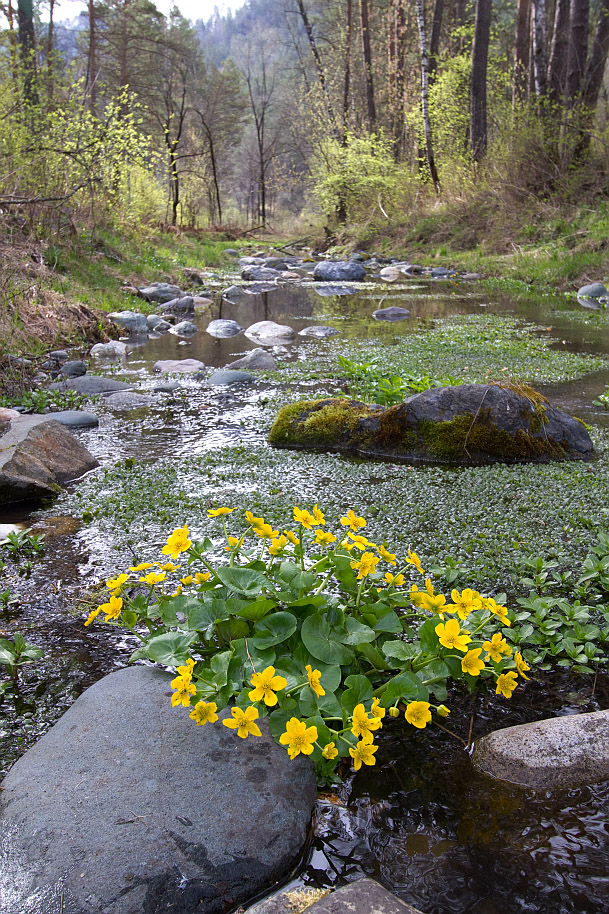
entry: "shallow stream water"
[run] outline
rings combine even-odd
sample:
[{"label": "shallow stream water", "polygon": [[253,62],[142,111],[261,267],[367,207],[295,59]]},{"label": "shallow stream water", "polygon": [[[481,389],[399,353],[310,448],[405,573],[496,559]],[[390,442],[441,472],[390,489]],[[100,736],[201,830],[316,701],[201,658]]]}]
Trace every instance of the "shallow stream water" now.
[{"label": "shallow stream water", "polygon": [[[310,846],[291,884],[317,887],[340,884],[366,873],[427,914],[510,914],[514,912],[609,912],[609,784],[563,791],[533,792],[492,782],[474,772],[462,744],[441,730],[412,735],[412,729],[392,722],[381,739],[377,765],[350,777],[338,791],[321,794]],[[168,333],[134,348],[126,362],[111,371],[151,397],[147,406],[137,411],[110,410],[101,402],[92,407],[100,415],[100,427],[77,434],[105,468],[130,458],[142,465],[165,459],[181,465],[194,456],[250,444],[264,447],[269,401],[280,400],[286,384],[272,379],[237,388],[211,388],[183,375],[174,394],[156,393],[152,365],[159,359],[197,358],[210,368],[223,366],[255,346],[243,336],[218,341],[203,331],[210,320],[220,317],[237,320],[243,327],[264,319],[300,328],[326,323],[341,332],[326,343],[300,337],[280,358],[283,364],[322,362],[345,341],[372,343],[380,349],[453,314],[490,313],[513,315],[538,325],[540,334],[550,331],[557,348],[593,354],[609,355],[609,325],[590,326],[567,316],[576,306],[563,298],[517,301],[508,295],[484,292],[474,283],[434,283],[416,280],[397,285],[366,283],[349,296],[323,297],[306,284],[248,297],[231,306],[214,291],[213,304],[197,314],[199,332],[183,344]],[[53,507],[31,512],[16,508],[1,515],[0,523],[24,528],[36,522],[45,531],[47,546],[43,561],[35,564],[29,579],[20,581],[7,567],[8,581],[21,595],[21,602],[0,613],[0,635],[20,630],[45,650],[45,659],[24,671],[20,693],[0,706],[0,745],[3,771],[95,680],[126,663],[133,646],[130,636],[98,627],[85,630],[78,598],[84,586],[124,563],[94,523],[84,528],[77,517],[58,516]],[[609,706],[609,679],[573,680],[564,675],[533,681],[508,703],[487,697],[477,703],[472,736],[515,723]],[[606,416],[590,404],[609,384],[609,368],[546,389],[553,402],[593,424],[606,425]],[[306,396],[341,390],[336,381],[320,378],[291,383],[292,390]],[[393,304],[410,308],[411,318],[397,324],[372,320],[372,310]],[[468,697],[452,696],[453,717],[469,721],[472,711]],[[311,482],[314,499],[323,502],[323,481]]]}]

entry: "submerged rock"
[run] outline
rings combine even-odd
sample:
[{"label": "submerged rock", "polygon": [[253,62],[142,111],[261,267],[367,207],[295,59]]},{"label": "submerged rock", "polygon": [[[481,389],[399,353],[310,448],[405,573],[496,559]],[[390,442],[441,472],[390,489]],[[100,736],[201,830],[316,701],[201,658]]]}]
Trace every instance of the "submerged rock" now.
[{"label": "submerged rock", "polygon": [[472,760],[476,767],[493,777],[532,788],[548,789],[589,784],[609,779],[609,710],[590,713],[569,715],[511,727],[496,731],[476,742]]},{"label": "submerged rock", "polygon": [[201,361],[194,359],[184,359],[180,360],[172,359],[160,360],[154,363],[153,368],[153,372],[170,373],[193,373],[206,367]]},{"label": "submerged rock", "polygon": [[163,304],[162,310],[163,314],[171,314],[177,317],[188,318],[193,317],[195,313],[195,307],[194,298],[191,296],[184,296],[169,301],[169,302]]},{"label": "submerged rock", "polygon": [[413,395],[400,404],[386,409],[347,399],[328,399],[300,402],[286,406],[278,414],[269,435],[269,443],[279,447],[332,451],[395,461],[432,463],[454,465],[479,465],[496,463],[547,462],[551,460],[589,459],[596,455],[584,424],[552,406],[532,389],[515,390],[504,386],[471,384],[454,387],[435,388]]},{"label": "submerged rock", "polygon": [[327,283],[322,285],[317,285],[314,287],[317,294],[323,297],[340,296],[355,294],[357,290],[352,287],[349,287],[338,284]]},{"label": "submerged rock", "polygon": [[81,377],[59,382],[55,382],[49,385],[49,390],[59,390],[64,391],[70,389],[74,390],[86,396],[92,396],[103,395],[121,390],[131,389],[133,385],[110,378],[94,375],[88,375]]},{"label": "submerged rock", "polygon": [[231,386],[254,382],[255,376],[246,371],[229,368],[215,370],[206,381],[206,386]]},{"label": "submerged rock", "polygon": [[65,410],[47,414],[48,418],[52,418],[68,428],[88,428],[97,427],[99,423],[98,417],[94,414],[86,411],[74,410]]},{"label": "submerged rock", "polygon": [[184,320],[172,327],[169,331],[169,333],[179,336],[191,336],[198,332],[198,329],[196,325],[190,321]]},{"label": "submerged rock", "polygon": [[110,674],[85,691],[65,714],[9,771],[1,792],[2,832],[8,857],[19,860],[25,872],[24,894],[44,896],[44,914],[63,911],[67,914],[135,914],[170,911],[174,914],[221,914],[268,888],[288,874],[305,842],[316,794],[312,765],[303,756],[291,762],[286,751],[271,738],[266,720],[261,722],[262,737],[239,738],[220,723],[196,726],[185,708],[171,708],[171,674],[138,665]]},{"label": "submerged rock", "polygon": [[597,282],[582,287],[577,291],[577,296],[585,298],[596,299],[609,296],[609,292],[603,283]]},{"label": "submerged rock", "polygon": [[378,309],[374,311],[372,315],[374,319],[381,321],[394,322],[400,321],[410,317],[410,311],[401,307],[395,306],[394,306],[383,309]]},{"label": "submerged rock", "polygon": [[324,339],[331,336],[339,334],[338,330],[329,326],[319,325],[309,326],[299,331],[299,336],[315,338],[320,339]]},{"label": "submerged rock", "polygon": [[336,282],[347,281],[363,281],[366,276],[366,271],[362,264],[354,261],[322,261],[316,265],[313,271],[313,279],[320,281]]},{"label": "submerged rock", "polygon": [[224,367],[233,370],[238,369],[261,370],[275,370],[277,367],[277,360],[268,352],[262,348],[257,348],[248,352],[242,357]]},{"label": "submerged rock", "polygon": [[59,493],[64,484],[83,475],[87,471],[98,466],[98,462],[82,444],[58,421],[48,415],[28,415],[10,420],[10,427],[3,426],[4,432],[0,438],[0,505],[29,500],[38,500]]}]

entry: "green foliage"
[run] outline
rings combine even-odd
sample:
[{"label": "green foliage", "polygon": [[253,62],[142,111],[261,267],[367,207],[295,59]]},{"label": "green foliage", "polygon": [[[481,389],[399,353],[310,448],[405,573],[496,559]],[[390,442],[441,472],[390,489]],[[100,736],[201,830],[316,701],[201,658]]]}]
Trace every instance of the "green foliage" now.
[{"label": "green foliage", "polygon": [[395,163],[390,140],[382,132],[360,136],[348,133],[344,144],[331,137],[325,138],[314,152],[311,168],[314,182],[314,192],[323,211],[329,218],[335,218],[338,214],[350,221],[360,221],[366,219],[374,209],[384,208],[387,212],[392,211],[400,186],[401,168]]},{"label": "green foliage", "polygon": [[412,394],[421,392],[431,388],[447,386],[455,386],[463,383],[463,379],[450,376],[442,379],[435,379],[425,375],[418,376],[410,375],[403,377],[395,375],[384,377],[383,372],[376,359],[365,363],[358,363],[342,356],[338,356],[339,367],[350,382],[350,395],[367,403],[377,403],[384,406],[396,405]]},{"label": "green foliage", "polygon": [[[11,678],[13,686],[17,684],[19,675],[20,668],[26,663],[30,663],[41,658],[44,653],[40,648],[26,642],[22,634],[18,632],[14,635],[13,640],[0,638],[0,664],[6,667]],[[7,683],[0,683],[0,696],[6,691]]]},{"label": "green foliage", "polygon": [[[29,577],[33,566],[33,560],[41,557],[45,548],[44,539],[42,535],[31,534],[28,530],[9,532],[6,537],[0,544],[0,571],[5,567],[4,559],[8,558],[18,566],[19,574],[24,577]],[[5,609],[11,601],[11,595],[10,590],[6,590],[0,596],[0,604]]]},{"label": "green foliage", "polygon": [[53,412],[72,409],[81,409],[85,403],[89,402],[91,398],[70,389],[64,391],[50,390],[43,388],[24,391],[20,396],[12,397],[0,394],[0,406],[7,407],[21,407],[24,413],[38,413]]}]

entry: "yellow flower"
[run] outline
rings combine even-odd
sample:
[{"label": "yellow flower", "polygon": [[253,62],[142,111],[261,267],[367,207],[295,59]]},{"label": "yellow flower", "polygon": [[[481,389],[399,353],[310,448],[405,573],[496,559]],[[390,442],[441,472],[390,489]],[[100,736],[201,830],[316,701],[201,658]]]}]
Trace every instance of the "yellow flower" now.
[{"label": "yellow flower", "polygon": [[521,652],[515,652],[514,659],[518,672],[525,680],[529,680],[529,677],[524,674],[530,670],[530,666],[527,664],[522,655]]},{"label": "yellow flower", "polygon": [[315,523],[315,525],[325,525],[325,520],[323,512],[319,509],[317,504],[315,504],[312,513]]},{"label": "yellow flower", "polygon": [[236,510],[236,508],[221,507],[216,509],[209,509],[207,513],[207,517],[211,519],[212,518],[229,514]]},{"label": "yellow flower", "polygon": [[237,537],[233,536],[228,536],[228,542],[230,549],[234,549],[239,545],[240,541],[241,540]]},{"label": "yellow flower", "polygon": [[440,704],[436,709],[437,715],[443,718],[447,717],[451,713],[449,708],[443,704]]},{"label": "yellow flower", "polygon": [[423,701],[412,701],[406,706],[405,717],[408,723],[419,729],[424,729],[431,720],[432,716],[430,710],[430,703]]},{"label": "yellow flower", "polygon": [[409,592],[409,596],[411,601],[416,608],[420,608],[422,599],[424,595],[424,592],[419,590],[416,584],[411,587]]},{"label": "yellow flower", "polygon": [[106,585],[112,591],[120,589],[124,583],[126,583],[129,579],[129,575],[123,573],[117,576],[116,578],[107,580]]},{"label": "yellow flower", "polygon": [[482,601],[478,592],[468,588],[464,588],[461,594],[458,590],[453,589],[451,593],[451,598],[454,604],[449,608],[454,612],[464,621],[471,612],[482,608]]},{"label": "yellow flower", "polygon": [[203,573],[199,572],[194,575],[194,580],[196,584],[201,584],[207,582],[211,576],[210,572]]},{"label": "yellow flower", "polygon": [[377,751],[378,747],[363,741],[357,743],[356,748],[349,748],[349,753],[354,760],[354,768],[357,772],[361,768],[362,763],[371,766],[375,764],[374,753]]},{"label": "yellow flower", "polygon": [[446,604],[446,597],[441,594],[435,594],[431,595],[426,592],[422,592],[419,601],[419,607],[429,612],[441,614],[445,610],[450,608],[444,604]]},{"label": "yellow flower", "polygon": [[274,530],[270,524],[266,523],[261,523],[253,526],[254,533],[258,536],[263,539],[273,539],[279,536],[279,530]]},{"label": "yellow flower", "polygon": [[234,706],[231,710],[232,719],[225,719],[222,721],[223,725],[229,728],[237,730],[237,735],[244,739],[250,734],[257,736],[262,736],[260,729],[254,722],[258,717],[259,713],[257,709],[250,706],[244,711],[240,708]]},{"label": "yellow flower", "polygon": [[289,541],[294,545],[298,545],[299,541],[298,536],[292,531],[288,530],[284,530],[284,533]]},{"label": "yellow flower", "polygon": [[287,746],[290,759],[293,760],[301,753],[305,755],[310,755],[313,751],[315,742],[318,736],[317,728],[314,726],[307,727],[305,722],[293,716],[286,724],[286,732],[281,735],[279,740],[282,745]]},{"label": "yellow flower", "polygon": [[482,598],[482,604],[483,608],[498,616],[502,624],[507,627],[511,627],[511,623],[507,615],[508,611],[506,607],[497,604],[493,598]]},{"label": "yellow flower", "polygon": [[407,563],[412,564],[422,576],[426,575],[421,565],[420,559],[416,553],[412,552],[410,546],[408,548],[408,554],[406,559]]},{"label": "yellow flower", "polygon": [[394,719],[398,717],[400,712],[399,711],[398,707],[394,706],[392,706],[389,710],[389,714],[391,718],[395,718]]},{"label": "yellow flower", "polygon": [[509,699],[517,686],[517,675],[516,671],[509,671],[500,675],[497,680],[496,694],[500,694]]},{"label": "yellow flower", "polygon": [[484,668],[484,662],[479,658],[483,648],[477,648],[468,651],[462,659],[461,663],[462,671],[472,676],[478,676]]},{"label": "yellow flower", "polygon": [[334,542],[336,542],[336,537],[329,531],[315,530],[315,542],[320,545],[329,545]]},{"label": "yellow flower", "polygon": [[147,584],[150,586],[163,582],[166,578],[166,572],[154,573],[156,572],[151,572],[146,575],[139,578],[139,581]]},{"label": "yellow flower", "polygon": [[394,575],[390,572],[386,572],[384,577],[388,584],[391,584],[395,586],[400,586],[405,583],[405,579],[403,574]]},{"label": "yellow flower", "polygon": [[508,644],[506,640],[499,632],[493,634],[491,641],[487,640],[483,642],[483,649],[488,652],[485,658],[486,662],[490,659],[495,663],[499,663],[503,659],[503,655],[511,656],[512,652],[512,648]]},{"label": "yellow flower", "polygon": [[311,530],[313,525],[317,524],[315,517],[311,513],[296,506],[294,508],[294,518],[295,522],[299,523],[307,529]]},{"label": "yellow flower", "polygon": [[171,698],[171,704],[173,708],[181,705],[185,707],[190,707],[191,696],[196,694],[196,687],[190,682],[190,676],[183,676],[181,675],[174,678],[171,682],[171,687],[175,690]]},{"label": "yellow flower", "polygon": [[186,586],[190,585],[194,583],[194,579],[192,575],[188,575],[183,578],[179,580],[181,584]]},{"label": "yellow flower", "polygon": [[455,649],[465,653],[469,650],[466,645],[472,641],[467,632],[462,632],[459,623],[456,619],[451,619],[444,623],[440,623],[435,627],[435,631],[438,636],[440,644],[449,649]]},{"label": "yellow flower", "polygon": [[251,526],[256,526],[260,524],[264,523],[264,518],[260,517],[255,517],[251,511],[247,510],[245,514],[246,519]]},{"label": "yellow flower", "polygon": [[172,562],[167,562],[163,564],[159,563],[156,563],[160,570],[167,572],[173,572],[179,570],[180,566],[175,564]]},{"label": "yellow flower", "polygon": [[377,698],[373,698],[370,714],[373,718],[380,719],[384,718],[386,713],[386,709],[380,705],[380,700]]},{"label": "yellow flower", "polygon": [[256,702],[263,700],[267,706],[271,707],[279,703],[275,692],[283,689],[287,686],[287,681],[284,677],[275,675],[275,668],[270,666],[260,673],[254,673],[251,678],[251,684],[255,687],[248,694],[251,701]]},{"label": "yellow flower", "polygon": [[97,608],[91,611],[87,619],[84,623],[85,627],[90,625],[101,612],[102,610],[102,606],[98,606]]},{"label": "yellow flower", "polygon": [[190,679],[194,670],[195,662],[192,658],[188,658],[186,664],[177,667],[177,672],[183,677]]},{"label": "yellow flower", "polygon": [[365,536],[349,532],[348,537],[353,541],[344,543],[345,546],[349,551],[356,547],[360,551],[365,551],[367,546],[371,546],[376,549],[375,544],[371,543]]},{"label": "yellow flower", "polygon": [[272,555],[278,555],[284,549],[287,544],[287,536],[281,535],[273,539],[269,547],[269,553]]},{"label": "yellow flower", "polygon": [[338,750],[336,747],[334,742],[330,742],[324,746],[322,751],[322,755],[325,759],[332,760],[338,756]]},{"label": "yellow flower", "polygon": [[198,701],[195,705],[188,718],[195,720],[196,724],[203,726],[208,722],[212,723],[218,721],[217,708],[217,704],[213,702]]},{"label": "yellow flower", "polygon": [[307,664],[305,668],[308,676],[308,682],[310,687],[317,697],[325,696],[325,691],[321,685],[320,681],[321,673],[319,670],[313,670],[310,664]]},{"label": "yellow flower", "polygon": [[117,619],[120,615],[122,610],[123,603],[123,599],[114,595],[111,595],[108,603],[103,604],[101,608],[105,615],[105,622]]},{"label": "yellow flower", "polygon": [[352,568],[358,570],[357,579],[359,580],[375,572],[379,558],[370,552],[364,552],[359,561],[352,561],[350,564]]},{"label": "yellow flower", "polygon": [[148,569],[155,566],[156,563],[143,562],[135,566],[132,566],[128,569],[133,572],[137,572]]},{"label": "yellow flower", "polygon": [[434,588],[430,578],[428,576],[425,580],[425,584],[426,592],[427,592],[429,596],[434,596]]},{"label": "yellow flower", "polygon": [[353,532],[357,532],[357,530],[366,526],[366,520],[362,517],[357,516],[351,508],[345,516],[341,517],[340,522],[343,526],[349,526]]},{"label": "yellow flower", "polygon": [[175,562],[180,553],[185,552],[191,547],[191,541],[188,537],[189,535],[187,525],[183,525],[185,527],[176,529],[168,538],[166,544],[161,551],[165,555],[169,555]]},{"label": "yellow flower", "polygon": [[181,595],[183,591],[183,587],[181,583],[179,583],[176,588],[176,589],[171,596],[177,596]]},{"label": "yellow flower", "polygon": [[382,721],[376,717],[369,717],[362,702],[354,708],[352,719],[352,724],[351,732],[357,737],[361,737],[364,742],[372,742],[373,738],[373,731],[382,728]]},{"label": "yellow flower", "polygon": [[396,555],[391,553],[386,549],[384,545],[380,545],[375,547],[379,553],[380,556],[389,563],[393,565],[397,564],[396,559]]}]

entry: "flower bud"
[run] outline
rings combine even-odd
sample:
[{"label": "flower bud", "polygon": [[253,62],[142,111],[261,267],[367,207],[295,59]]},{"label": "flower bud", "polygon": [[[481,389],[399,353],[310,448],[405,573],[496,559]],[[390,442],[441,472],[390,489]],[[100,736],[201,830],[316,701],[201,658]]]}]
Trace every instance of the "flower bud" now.
[{"label": "flower bud", "polygon": [[395,706],[390,708],[389,709],[389,713],[390,717],[395,718],[399,717],[399,709]]},{"label": "flower bud", "polygon": [[439,705],[436,710],[438,715],[439,716],[444,718],[446,717],[451,713],[449,708],[447,707],[443,704]]}]

